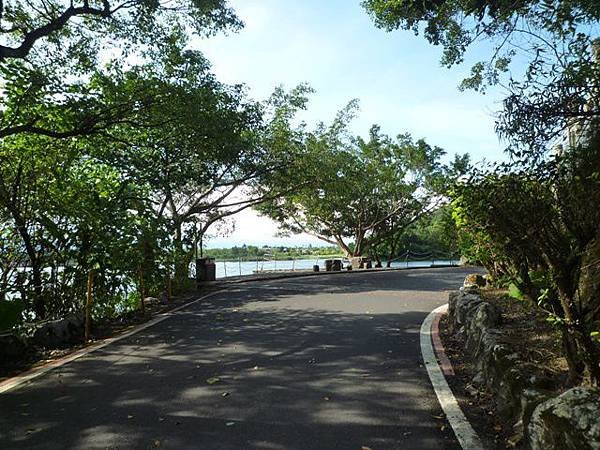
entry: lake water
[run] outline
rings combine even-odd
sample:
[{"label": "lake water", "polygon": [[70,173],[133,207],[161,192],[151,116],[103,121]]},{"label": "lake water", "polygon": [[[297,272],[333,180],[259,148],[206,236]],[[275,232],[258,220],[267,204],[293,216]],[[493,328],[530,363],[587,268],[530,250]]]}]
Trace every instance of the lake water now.
[{"label": "lake water", "polygon": [[[253,274],[256,271],[271,271],[275,270],[280,271],[303,270],[312,269],[313,265],[319,265],[321,271],[325,271],[325,259],[313,259],[303,259],[279,261],[216,261],[216,277],[220,278]],[[393,261],[391,267],[396,268],[427,267],[433,264],[446,265],[459,262],[455,260],[424,260],[422,261]],[[381,261],[385,267],[385,261]]]}]

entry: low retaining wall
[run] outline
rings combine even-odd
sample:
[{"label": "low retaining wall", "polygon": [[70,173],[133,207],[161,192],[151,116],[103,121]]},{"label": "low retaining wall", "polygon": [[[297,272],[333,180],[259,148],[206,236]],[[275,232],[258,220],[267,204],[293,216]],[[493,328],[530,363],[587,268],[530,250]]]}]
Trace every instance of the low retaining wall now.
[{"label": "low retaining wall", "polygon": [[580,450],[587,449],[600,450],[600,389],[579,387],[569,390],[555,397],[556,387],[554,379],[540,367],[524,361],[503,339],[501,314],[495,306],[480,297],[477,285],[467,276],[466,284],[461,291],[449,293],[449,326],[453,332],[462,335],[465,341],[465,351],[472,357],[477,373],[472,380],[473,384],[482,385],[495,394],[499,413],[514,424],[514,435],[510,441],[516,443],[526,439],[532,450]]}]

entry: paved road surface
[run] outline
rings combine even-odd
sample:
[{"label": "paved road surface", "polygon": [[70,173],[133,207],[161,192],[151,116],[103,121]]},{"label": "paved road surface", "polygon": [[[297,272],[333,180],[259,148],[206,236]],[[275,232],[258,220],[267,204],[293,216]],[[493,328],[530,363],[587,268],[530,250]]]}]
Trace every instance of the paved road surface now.
[{"label": "paved road surface", "polygon": [[243,284],[191,306],[159,324],[55,370],[18,389],[0,395],[0,449],[105,449],[109,448],[224,449],[360,450],[363,445],[372,449],[453,449],[460,448],[442,415],[420,357],[419,328],[427,313],[447,300],[446,291],[458,287],[468,270],[453,268],[323,276]]}]

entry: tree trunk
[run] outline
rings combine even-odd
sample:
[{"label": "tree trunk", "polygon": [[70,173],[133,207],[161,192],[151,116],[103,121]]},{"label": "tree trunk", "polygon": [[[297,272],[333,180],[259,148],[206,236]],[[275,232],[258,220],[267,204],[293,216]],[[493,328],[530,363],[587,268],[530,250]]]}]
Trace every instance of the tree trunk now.
[{"label": "tree trunk", "polygon": [[563,352],[567,361],[568,369],[568,375],[567,386],[570,387],[580,385],[583,378],[585,367],[579,356],[576,343],[566,326],[563,326],[561,332]]},{"label": "tree trunk", "polygon": [[46,316],[46,309],[43,297],[42,276],[42,270],[40,258],[38,256],[33,243],[32,238],[27,229],[25,221],[15,209],[11,207],[11,212],[16,224],[31,265],[31,272],[33,288],[33,305],[34,311],[38,320],[43,320]]},{"label": "tree trunk", "polygon": [[387,262],[386,265],[387,268],[390,268],[392,263],[393,257],[395,256],[397,244],[395,239],[392,239],[392,243],[391,244]]},{"label": "tree trunk", "polygon": [[582,362],[593,386],[600,384],[600,357],[597,346],[593,341],[583,317],[572,307],[573,301],[573,297],[569,292],[563,280],[563,283],[558,283],[559,295],[564,314],[566,324],[565,325],[568,331],[569,339],[576,345],[570,344],[569,351],[574,346],[577,354],[576,358],[571,355],[569,363],[569,369],[570,373],[582,372],[580,361]]},{"label": "tree trunk", "polygon": [[91,324],[92,318],[91,319],[92,300],[93,302],[92,295],[93,289],[94,271],[90,269],[88,273],[87,286],[87,290],[85,312],[85,342],[88,342],[90,340],[91,330]]},{"label": "tree trunk", "polygon": [[139,281],[140,303],[140,309],[143,315],[145,312],[145,306],[144,301],[146,294],[145,290],[144,277],[143,269],[140,266],[139,273]]},{"label": "tree trunk", "polygon": [[184,282],[188,278],[189,266],[188,268],[189,263],[188,256],[185,251],[183,245],[183,240],[182,223],[178,220],[174,220],[174,240],[173,242],[175,250],[175,268],[174,277],[176,282]]},{"label": "tree trunk", "polygon": [[43,298],[42,273],[42,269],[40,263],[36,257],[35,259],[31,261],[32,267],[32,279],[34,291],[34,296],[33,301],[34,311],[38,320],[43,320],[46,316],[46,306]]},{"label": "tree trunk", "polygon": [[335,240],[340,248],[345,254],[346,257],[351,258],[349,257],[357,256],[352,252],[348,246],[341,238],[336,236]]},{"label": "tree trunk", "polygon": [[355,244],[354,255],[352,256],[362,256],[363,250],[364,235],[364,231],[361,230],[356,234],[355,239]]},{"label": "tree trunk", "polygon": [[167,301],[170,302],[172,298],[172,282],[171,278],[170,273],[171,272],[167,271]]}]

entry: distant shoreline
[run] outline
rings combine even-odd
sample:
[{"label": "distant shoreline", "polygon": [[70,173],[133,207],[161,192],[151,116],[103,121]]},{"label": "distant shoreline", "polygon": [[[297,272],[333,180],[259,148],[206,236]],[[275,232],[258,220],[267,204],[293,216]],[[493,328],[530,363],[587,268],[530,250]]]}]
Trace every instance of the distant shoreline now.
[{"label": "distant shoreline", "polygon": [[[276,257],[270,257],[268,258],[259,256],[255,257],[229,258],[213,258],[217,262],[237,262],[241,260],[242,262],[271,261],[290,261],[294,260],[327,259],[343,259],[346,257],[342,255],[298,255],[300,256]],[[211,258],[213,257],[207,256]]]}]

